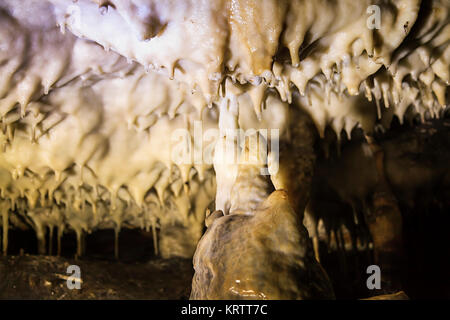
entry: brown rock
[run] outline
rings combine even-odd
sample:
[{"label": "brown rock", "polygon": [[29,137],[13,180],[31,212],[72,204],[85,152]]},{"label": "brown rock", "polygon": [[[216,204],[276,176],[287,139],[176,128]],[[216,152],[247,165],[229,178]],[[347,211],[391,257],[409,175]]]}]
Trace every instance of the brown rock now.
[{"label": "brown rock", "polygon": [[299,218],[290,205],[286,191],[275,191],[253,212],[246,214],[233,214],[217,218],[208,229],[198,244],[194,259],[194,268],[196,272],[194,276],[192,286],[191,299],[330,299],[334,298],[333,290],[327,275],[320,265],[315,259],[307,232]]}]

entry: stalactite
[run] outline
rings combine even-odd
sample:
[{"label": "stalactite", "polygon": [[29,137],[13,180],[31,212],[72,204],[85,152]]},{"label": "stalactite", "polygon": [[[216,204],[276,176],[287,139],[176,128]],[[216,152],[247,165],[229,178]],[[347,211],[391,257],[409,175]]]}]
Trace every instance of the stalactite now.
[{"label": "stalactite", "polygon": [[9,223],[9,219],[8,214],[9,216],[9,210],[6,208],[5,207],[2,211],[2,215],[3,235],[3,242],[2,249],[3,255],[7,255],[8,247],[8,235]]},{"label": "stalactite", "polygon": [[62,249],[61,245],[61,241],[64,231],[64,227],[63,225],[59,225],[57,229],[57,256],[61,256]]},{"label": "stalactite", "polygon": [[157,256],[159,255],[158,244],[158,237],[156,227],[156,219],[154,218],[152,218],[151,223],[152,233],[153,239],[153,243],[155,256]]},{"label": "stalactite", "polygon": [[55,226],[51,225],[49,227],[49,244],[48,253],[49,255],[53,255],[53,244],[54,236],[53,238],[54,227]]},{"label": "stalactite", "polygon": [[76,250],[76,257],[82,257],[84,253],[83,251],[84,245],[84,233],[82,229],[78,228],[75,229],[76,235],[76,245],[77,243]]},{"label": "stalactite", "polygon": [[38,223],[35,228],[36,235],[38,243],[38,253],[42,255],[45,255],[46,253],[46,233],[45,229],[47,228],[43,227],[40,223]]},{"label": "stalactite", "polygon": [[116,227],[115,229],[114,227],[114,256],[117,261],[119,258],[119,239],[120,227]]}]

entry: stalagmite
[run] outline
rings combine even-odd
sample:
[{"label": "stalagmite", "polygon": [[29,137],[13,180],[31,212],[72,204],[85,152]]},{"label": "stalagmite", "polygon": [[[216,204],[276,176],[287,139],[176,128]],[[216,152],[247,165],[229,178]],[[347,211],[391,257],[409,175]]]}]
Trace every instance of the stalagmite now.
[{"label": "stalagmite", "polygon": [[375,249],[375,261],[384,268],[384,280],[388,286],[398,287],[399,276],[403,267],[404,259],[404,250],[402,234],[403,234],[402,216],[398,202],[386,177],[384,153],[379,145],[374,141],[373,137],[367,136],[366,138],[374,156],[378,178],[378,182],[374,191],[373,198],[373,211],[367,216],[367,222],[372,235]]},{"label": "stalagmite", "polygon": [[[216,217],[199,243],[194,258],[195,273],[192,286],[191,299],[329,299],[333,297],[333,292],[327,276],[315,259],[306,230],[290,205],[287,193],[281,190],[272,192],[273,186],[268,176],[263,176],[259,173],[265,162],[257,144],[251,143],[245,147],[241,157],[249,160],[239,165],[237,178],[232,191],[230,214]],[[248,202],[250,196],[257,194],[258,202]]]}]

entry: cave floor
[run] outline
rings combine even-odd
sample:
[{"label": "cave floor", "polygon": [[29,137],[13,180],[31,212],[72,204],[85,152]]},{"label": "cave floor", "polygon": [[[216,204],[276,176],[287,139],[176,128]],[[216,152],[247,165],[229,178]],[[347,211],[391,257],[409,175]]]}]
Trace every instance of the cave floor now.
[{"label": "cave floor", "polygon": [[[8,256],[0,256],[0,299],[76,299],[123,299],[127,300],[134,299],[189,299],[193,274],[192,259],[161,259],[153,253],[152,233],[125,229],[121,231],[120,250],[120,260],[114,260],[114,232],[110,230],[97,231],[86,236],[86,256],[75,260],[76,244],[75,235],[69,232],[62,237],[62,256],[37,255],[37,243],[33,231],[21,232],[11,229],[9,235],[10,243]],[[448,206],[440,210],[433,207],[428,210],[419,207],[413,212],[404,209],[405,214],[404,235],[406,246],[407,261],[402,277],[402,288],[410,299],[450,298],[450,279],[448,272],[450,265],[447,245],[450,240],[450,235],[447,230],[449,223]],[[360,251],[356,253],[328,248],[320,241],[321,262],[329,276],[338,299],[360,299],[386,293],[384,292],[370,292],[366,286],[367,273],[365,268],[373,263],[371,251]],[[81,270],[82,285],[80,290],[68,290],[67,285],[67,269],[69,265],[78,265]]]},{"label": "cave floor", "polygon": [[[193,274],[192,263],[190,259],[153,259],[147,262],[131,263],[105,261],[90,259],[70,259],[62,257],[29,255],[13,256],[0,257],[0,299],[53,299],[57,300],[70,299],[188,299]],[[68,265],[76,265],[80,267],[82,280],[81,289],[67,289],[67,279],[71,274],[66,273]]]}]

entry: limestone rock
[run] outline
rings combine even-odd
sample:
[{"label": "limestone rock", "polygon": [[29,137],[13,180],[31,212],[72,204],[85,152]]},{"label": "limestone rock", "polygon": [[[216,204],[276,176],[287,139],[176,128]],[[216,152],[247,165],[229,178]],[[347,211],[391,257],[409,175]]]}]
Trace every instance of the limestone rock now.
[{"label": "limestone rock", "polygon": [[334,299],[333,289],[326,273],[315,259],[307,232],[298,216],[290,206],[286,191],[278,190],[272,193],[255,211],[244,214],[232,214],[217,218],[212,224],[198,244],[194,259],[195,274],[192,285],[191,299]]}]

